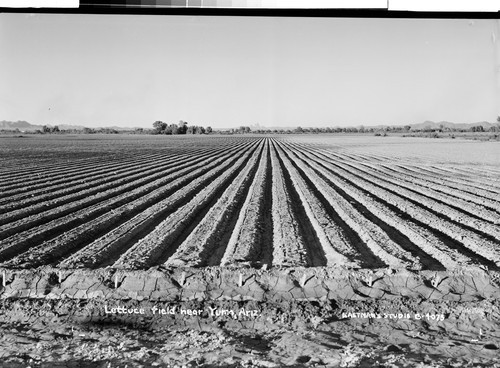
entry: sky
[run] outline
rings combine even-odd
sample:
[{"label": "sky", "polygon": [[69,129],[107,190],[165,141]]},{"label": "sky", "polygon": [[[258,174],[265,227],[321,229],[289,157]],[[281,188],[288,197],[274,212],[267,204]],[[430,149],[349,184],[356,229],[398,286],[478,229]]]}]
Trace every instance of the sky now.
[{"label": "sky", "polygon": [[0,14],[0,120],[25,120],[33,124],[138,127],[149,128],[158,119],[172,124],[184,119],[188,124],[226,128],[258,124],[262,126],[282,127],[399,125],[422,122],[426,120],[466,123],[495,120],[500,113],[500,21],[492,19],[377,19],[282,17],[225,17],[126,15],[43,14]]}]

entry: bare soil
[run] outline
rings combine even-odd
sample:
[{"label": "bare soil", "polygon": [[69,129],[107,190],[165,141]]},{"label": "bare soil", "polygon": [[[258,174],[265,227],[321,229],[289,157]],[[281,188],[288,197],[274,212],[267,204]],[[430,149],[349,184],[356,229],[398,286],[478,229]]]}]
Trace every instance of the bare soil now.
[{"label": "bare soil", "polygon": [[[217,302],[152,303],[148,302],[120,302],[121,306],[150,309],[154,305],[158,307],[198,310],[204,311],[200,317],[177,314],[173,316],[103,316],[104,304],[109,308],[113,306],[110,301],[94,300],[51,300],[18,299],[2,301],[0,322],[1,340],[0,364],[4,367],[136,367],[284,367],[490,367],[500,363],[498,351],[500,346],[500,304],[497,299],[463,303],[453,302],[428,302],[420,300],[326,301],[322,302],[300,301],[285,303]],[[260,310],[258,318],[234,320],[231,316],[211,317],[209,308],[238,311],[243,308]],[[380,313],[382,318],[347,318],[344,314],[357,312]],[[433,315],[444,315],[444,321],[427,320],[426,313]],[[384,317],[384,313],[405,314],[405,318]],[[415,313],[421,313],[424,319],[416,320]]]},{"label": "bare soil", "polygon": [[[227,269],[209,267],[202,269],[161,269],[145,272],[125,272],[117,270],[64,270],[60,275],[56,269],[42,268],[35,270],[6,270],[6,286],[1,289],[0,306],[0,367],[10,367],[274,367],[492,367],[500,362],[500,289],[498,273],[477,269],[469,269],[441,272],[380,269],[375,271],[320,268],[305,268],[259,271],[252,269]],[[329,292],[321,296],[322,289]]]},{"label": "bare soil", "polygon": [[[500,242],[499,157],[498,143],[394,137],[286,136],[267,137],[247,135],[238,137],[75,137],[69,136],[5,139],[1,148],[0,185],[7,190],[0,192],[0,355],[0,367],[425,367],[500,367]],[[172,265],[167,261],[178,252],[187,261]],[[229,257],[240,247],[238,257]]]}]

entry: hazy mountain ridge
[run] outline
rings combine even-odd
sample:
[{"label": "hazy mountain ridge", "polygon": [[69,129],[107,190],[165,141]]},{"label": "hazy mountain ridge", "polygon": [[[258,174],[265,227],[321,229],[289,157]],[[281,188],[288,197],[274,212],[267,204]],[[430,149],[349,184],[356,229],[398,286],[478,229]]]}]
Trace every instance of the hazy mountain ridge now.
[{"label": "hazy mountain ridge", "polygon": [[[345,126],[347,128],[359,128],[363,127],[367,129],[373,128],[374,129],[383,129],[389,127],[396,127],[409,126],[415,130],[421,130],[426,128],[433,129],[439,129],[440,127],[454,129],[468,129],[477,126],[482,126],[486,130],[496,125],[486,121],[471,123],[456,123],[445,121],[436,122],[427,120],[421,123],[407,124],[393,124],[371,125],[365,125],[359,124],[355,125]],[[268,127],[257,124],[250,126],[252,130],[275,130],[273,129],[282,130],[293,130],[298,126],[292,127]],[[336,125],[320,126],[299,125],[303,128],[320,128],[329,127],[336,128],[340,126]]]},{"label": "hazy mountain ridge", "polygon": [[[0,123],[0,129],[12,130],[17,129],[25,131],[29,131],[42,130],[44,125],[38,125],[32,124],[26,121],[17,121],[15,122],[3,120]],[[59,124],[46,124],[50,127],[58,126],[62,130],[82,130],[86,127],[79,125]],[[136,128],[127,128],[115,126],[105,126],[97,128],[93,127],[91,129],[106,129],[104,128],[119,130],[132,130]]]},{"label": "hazy mountain ridge", "polygon": [[466,129],[470,128],[474,126],[483,126],[483,128],[487,129],[495,125],[486,121],[479,122],[473,123],[456,123],[444,121],[438,122],[428,121],[424,121],[426,122],[415,124],[408,124],[414,129],[422,129],[426,128],[439,129],[441,126],[445,128]]}]

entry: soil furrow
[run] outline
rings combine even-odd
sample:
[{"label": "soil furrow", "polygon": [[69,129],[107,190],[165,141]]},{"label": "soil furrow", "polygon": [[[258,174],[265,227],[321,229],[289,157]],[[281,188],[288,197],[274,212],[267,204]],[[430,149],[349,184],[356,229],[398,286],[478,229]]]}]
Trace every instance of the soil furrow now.
[{"label": "soil furrow", "polygon": [[53,189],[59,187],[56,185],[66,183],[69,181],[74,181],[87,178],[89,174],[98,174],[103,173],[104,175],[117,169],[121,169],[138,165],[145,162],[155,162],[163,156],[159,154],[153,155],[146,155],[130,160],[119,160],[114,164],[94,164],[90,163],[83,169],[77,165],[76,167],[68,166],[72,169],[61,169],[55,170],[45,169],[40,173],[34,173],[21,177],[16,180],[10,179],[6,182],[10,183],[4,186],[5,190],[1,195],[1,204],[8,199],[2,197],[7,197],[11,198],[15,195],[22,196],[27,189],[33,192]]},{"label": "soil furrow", "polygon": [[[116,187],[133,179],[157,172],[162,172],[172,168],[176,169],[188,166],[193,162],[198,162],[204,159],[206,155],[199,157],[190,156],[182,158],[180,164],[174,163],[166,165],[157,163],[153,164],[138,165],[138,169],[128,170],[123,170],[119,175],[107,175],[101,179],[88,177],[83,185],[74,185],[70,182],[64,183],[63,189],[55,191],[51,193],[35,196],[30,192],[24,193],[35,197],[19,202],[15,202],[5,206],[0,206],[1,219],[0,224],[3,224],[14,221],[19,218],[26,217],[32,214],[40,212],[82,199]],[[166,158],[173,161],[180,158],[172,155],[171,157]]]},{"label": "soil furrow", "polygon": [[[121,205],[125,205],[134,200],[148,195],[158,199],[181,186],[186,180],[190,180],[192,170],[199,166],[206,170],[213,165],[207,165],[205,161],[181,170],[169,178],[163,178],[154,183],[156,188],[153,192],[150,185],[142,186],[130,192],[126,192],[119,196],[100,203],[94,206],[77,211],[59,219],[54,220],[44,225],[32,228],[26,231],[12,236],[0,242],[0,259],[4,259],[13,255],[24,251],[30,247],[57,235],[59,233],[65,231],[72,227],[83,225],[87,222],[108,212],[113,210]],[[133,210],[133,206],[129,209]]]},{"label": "soil furrow", "polygon": [[[296,219],[299,232],[304,240],[305,250],[306,265],[310,267],[317,267],[326,266],[328,261],[320,239],[313,223],[315,219],[311,212],[306,208],[310,205],[303,200],[300,189],[296,187],[293,179],[291,177],[287,165],[283,159],[282,154],[274,140],[273,145],[276,151],[279,164],[280,164],[286,189],[290,196],[291,209]],[[340,258],[357,268],[357,265],[330,247],[329,251],[330,261],[337,265]]]},{"label": "soil furrow", "polygon": [[484,205],[499,211],[500,207],[500,203],[496,199],[499,193],[499,190],[494,188],[488,189],[491,185],[475,184],[476,178],[472,175],[469,174],[467,179],[460,179],[451,176],[449,172],[445,172],[445,174],[441,174],[435,170],[431,170],[420,167],[396,165],[397,170],[402,170],[415,176],[422,177],[426,180],[452,188],[464,193],[478,196],[484,201]]},{"label": "soil furrow", "polygon": [[[60,267],[71,268],[77,268],[88,267],[93,268],[114,263],[120,256],[124,252],[146,234],[152,231],[167,216],[180,207],[186,204],[193,195],[214,178],[222,173],[235,159],[230,157],[235,155],[233,151],[207,165],[188,174],[190,180],[188,184],[181,187],[171,195],[164,199],[155,202],[138,214],[114,229],[108,232],[78,252],[72,255],[60,263]],[[187,181],[188,177],[183,177],[177,180]],[[204,173],[208,168],[211,171]]]},{"label": "soil furrow", "polygon": [[[495,225],[482,220],[484,219],[494,223],[500,223],[500,215],[494,213],[483,208],[481,211],[474,211],[474,208],[467,203],[463,203],[458,200],[449,204],[444,201],[454,199],[443,195],[431,190],[427,190],[410,183],[405,182],[394,176],[381,175],[367,165],[357,165],[352,163],[338,164],[349,171],[363,176],[365,179],[384,187],[419,203],[436,212],[445,215],[450,219],[467,226],[476,228],[489,235],[500,239],[500,229]],[[468,210],[469,214],[463,211]]]},{"label": "soil furrow", "polygon": [[262,151],[263,145],[258,152],[255,152],[246,164],[244,168],[226,189],[222,195],[188,236],[169,259],[164,263],[168,266],[199,267],[210,265],[216,265],[220,264],[223,252],[226,248],[229,238],[224,239],[224,235],[231,234],[238,218],[238,212],[256,172]]},{"label": "soil furrow", "polygon": [[[26,183],[22,193],[10,195],[2,200],[0,200],[0,213],[4,213],[16,209],[26,207],[33,203],[51,200],[55,198],[59,199],[63,196],[84,191],[95,186],[110,183],[114,181],[146,170],[149,168],[166,168],[176,166],[175,162],[165,166],[164,161],[171,162],[178,159],[179,155],[170,155],[168,156],[158,156],[152,159],[147,157],[138,157],[136,163],[132,164],[112,166],[105,170],[98,170],[90,171],[84,175],[71,175],[59,180],[57,184],[48,186],[45,184],[40,185],[39,189],[32,189],[31,182]],[[204,153],[182,156],[195,158],[210,154],[205,151]],[[51,204],[56,202],[52,200]]]},{"label": "soil furrow", "polygon": [[500,213],[495,207],[499,207],[495,202],[488,198],[485,198],[479,194],[459,189],[441,176],[440,178],[424,175],[415,171],[405,170],[398,165],[388,164],[383,164],[377,168],[391,175],[401,176],[406,180],[430,188],[434,191],[454,198],[458,198],[471,206],[488,209],[486,210],[495,212],[492,212],[498,214]]},{"label": "soil furrow", "polygon": [[[153,162],[160,161],[171,156],[177,156],[202,154],[203,151],[209,151],[214,149],[209,146],[203,147],[183,148],[182,146],[174,151],[166,150],[161,153],[156,152],[152,153],[147,153],[141,152],[139,156],[135,155],[128,157],[119,157],[115,159],[112,157],[107,157],[100,162],[95,162],[93,157],[90,162],[86,162],[85,165],[72,162],[69,164],[59,164],[48,166],[43,165],[28,169],[26,174],[19,178],[20,183],[5,186],[5,191],[0,193],[0,197],[4,197],[8,193],[7,190],[13,185],[17,188],[21,188],[17,191],[24,191],[26,182],[41,188],[45,188],[48,184],[56,182],[61,178],[64,182],[70,174],[73,181],[74,178],[85,178],[88,173],[94,173],[97,171],[111,171],[116,167],[121,168],[127,165],[142,164],[146,162]],[[234,146],[241,144],[241,142],[233,142],[226,147],[229,149]],[[12,183],[13,178],[6,181],[8,183]],[[110,164],[110,162],[118,162],[115,164]],[[0,185],[4,182],[1,180]]]},{"label": "soil furrow", "polygon": [[460,242],[479,255],[495,263],[500,265],[500,251],[495,243],[473,232],[456,225],[437,216],[435,214],[397,194],[391,192],[366,180],[362,177],[351,173],[345,170],[337,163],[333,163],[329,162],[330,159],[322,155],[323,165],[329,168],[334,173],[362,187],[367,191],[389,203],[397,204],[400,209],[419,221],[439,231]]},{"label": "soil furrow", "polygon": [[[277,148],[281,159],[297,192],[306,214],[314,229],[319,240],[321,249],[321,258],[326,258],[327,266],[340,265],[344,265],[350,267],[359,268],[361,263],[357,256],[357,251],[350,243],[348,238],[341,228],[329,217],[320,201],[311,191],[297,169],[281,148]],[[308,243],[309,249],[309,253],[314,254],[314,250],[310,250],[312,244]],[[320,251],[319,248],[316,252]]]},{"label": "soil furrow", "polygon": [[[428,226],[412,218],[395,205],[382,201],[379,197],[373,196],[357,183],[347,181],[336,173],[329,169],[323,158],[302,152],[305,162],[317,171],[319,175],[329,182],[333,187],[348,195],[347,199],[353,202],[355,207],[368,218],[375,222],[397,242],[421,259],[427,269],[440,269],[444,266],[448,269],[453,269],[459,266],[465,266],[473,264],[477,261],[486,261],[470,252],[459,253],[449,248],[449,241],[444,242],[439,234],[434,234]],[[406,237],[401,239],[394,230]],[[458,249],[465,251],[464,246],[459,246]]]},{"label": "soil furrow", "polygon": [[266,142],[253,183],[252,183],[233,231],[221,261],[221,265],[242,264],[246,264],[255,265],[259,263],[259,255],[261,251],[262,237],[262,227],[264,212],[265,188],[266,182],[270,179],[268,176],[269,142],[266,138]]},{"label": "soil furrow", "polygon": [[118,259],[113,266],[118,268],[135,269],[147,268],[153,265],[163,263],[165,258],[171,253],[175,252],[176,248],[179,244],[175,242],[177,238],[181,237],[184,230],[190,226],[196,226],[195,217],[206,208],[207,205],[216,198],[220,197],[226,185],[232,181],[242,169],[245,164],[250,158],[256,148],[250,152],[244,153],[230,168],[226,170],[212,182],[198,193],[185,205],[177,210],[160,223],[154,230],[136,243]]},{"label": "soil furrow", "polygon": [[368,170],[360,169],[351,164],[344,164],[337,161],[330,161],[348,172],[383,188],[387,191],[402,197],[416,205],[423,206],[429,211],[445,221],[452,223],[469,231],[477,233],[480,236],[491,241],[500,243],[500,229],[495,225],[482,220],[481,218],[470,216],[462,211],[454,209],[454,208],[408,189],[401,185],[394,185],[386,178],[372,173]]},{"label": "soil furrow", "polygon": [[[108,233],[109,228],[120,225],[140,211],[148,210],[152,207],[160,208],[164,211],[172,212],[190,193],[184,190],[188,187],[193,191],[200,188],[204,184],[208,182],[215,173],[211,172],[210,175],[203,175],[200,181],[197,177],[209,168],[205,166],[200,169],[190,172],[188,176],[192,179],[187,187],[183,187],[188,181],[186,177],[182,177],[168,186],[162,187],[160,191],[153,192],[146,196],[115,209],[110,213],[105,214],[76,228],[40,245],[17,257],[7,264],[17,267],[34,267],[45,264],[57,262],[63,257],[75,251],[81,257],[81,253],[78,250],[87,244],[93,239],[98,238],[105,233],[104,237],[108,237]],[[112,255],[108,245],[107,252],[100,252],[96,249],[90,249],[84,248],[83,253],[95,260],[98,255],[103,256],[103,254]],[[172,194],[174,201],[160,201],[162,207],[155,205],[160,198],[172,192],[175,188],[179,188],[183,196],[175,195],[178,191]],[[223,168],[219,165],[222,160],[221,159],[208,166],[216,166]],[[82,265],[87,267],[93,265],[89,263]],[[134,227],[134,231],[142,229]]]},{"label": "soil furrow", "polygon": [[[21,218],[12,222],[0,226],[0,239],[4,239],[13,234],[15,234],[69,214],[75,213],[75,211],[82,211],[87,207],[92,206],[96,206],[107,201],[118,200],[121,196],[126,195],[130,191],[135,191],[146,186],[147,190],[151,190],[170,181],[182,172],[193,163],[189,162],[179,169],[178,167],[160,171],[155,169],[151,175],[143,176],[147,173],[141,173],[119,180],[124,184],[90,196],[58,206],[54,208]],[[17,216],[22,216],[18,212]],[[43,206],[43,203],[39,205]]]},{"label": "soil furrow", "polygon": [[422,266],[419,260],[390,239],[384,231],[359,213],[350,203],[332,188],[313,170],[306,165],[306,162],[298,157],[293,151],[289,150],[290,156],[304,172],[314,185],[328,201],[345,223],[355,230],[363,241],[378,258],[382,260],[385,264],[395,268],[403,268],[407,267],[419,270]]},{"label": "soil furrow", "polygon": [[292,208],[291,198],[286,185],[281,167],[274,146],[270,149],[272,172],[272,212],[273,234],[273,266],[305,266],[307,263],[307,249],[305,242],[299,228],[298,221]]}]

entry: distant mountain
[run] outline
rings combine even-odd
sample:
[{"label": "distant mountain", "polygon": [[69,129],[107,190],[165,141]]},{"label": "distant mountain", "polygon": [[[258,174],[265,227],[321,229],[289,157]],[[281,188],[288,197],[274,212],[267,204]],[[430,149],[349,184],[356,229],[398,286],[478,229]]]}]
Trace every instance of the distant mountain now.
[{"label": "distant mountain", "polygon": [[33,125],[25,121],[17,121],[15,122],[2,120],[1,122],[0,120],[0,129],[9,129],[14,130],[12,129],[27,130],[32,130],[41,129],[42,127],[43,126]]},{"label": "distant mountain", "polygon": [[[426,128],[431,129],[439,129],[441,125],[445,128],[456,129],[469,129],[474,126],[482,126],[486,130],[495,125],[486,121],[471,123],[456,123],[445,121],[436,122],[432,121],[425,121],[421,123],[410,124],[399,124],[361,125],[348,125],[350,126],[336,124],[316,126],[309,124],[299,124],[296,126],[263,126],[258,124],[250,125],[251,131],[262,130],[284,130],[282,131],[293,130],[300,126],[305,129],[318,128],[324,128],[328,127],[333,128],[361,128],[362,126],[366,129],[383,129],[388,127],[403,126],[409,125],[413,130],[422,130]],[[214,128],[215,131],[228,130],[232,128]],[[238,127],[234,127],[236,130]]]},{"label": "distant mountain", "polygon": [[[0,129],[11,130],[18,129],[22,131],[29,131],[42,130],[44,125],[39,125],[31,124],[25,121],[17,121],[15,122],[3,120],[0,123]],[[86,126],[63,124],[47,124],[47,126],[52,127],[56,125],[62,130],[83,130]],[[109,128],[107,129],[124,130],[134,130],[134,128],[126,128],[114,126],[109,127],[102,127],[102,129]],[[101,129],[101,127],[98,128],[92,127],[92,129]]]},{"label": "distant mountain", "polygon": [[424,121],[426,122],[415,124],[410,124],[413,129],[423,129],[427,128],[434,129],[439,129],[441,125],[446,128],[462,129],[466,129],[470,128],[474,126],[483,126],[483,128],[488,129],[495,125],[485,121],[473,123],[455,123],[444,121],[438,122],[428,121]]}]

